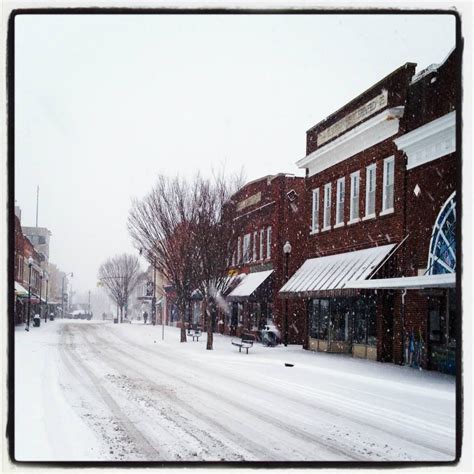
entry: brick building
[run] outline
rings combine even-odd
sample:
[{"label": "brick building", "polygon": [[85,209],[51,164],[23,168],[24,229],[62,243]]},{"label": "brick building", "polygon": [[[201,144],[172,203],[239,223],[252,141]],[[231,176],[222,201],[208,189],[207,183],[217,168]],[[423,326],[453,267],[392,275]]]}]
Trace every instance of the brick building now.
[{"label": "brick building", "polygon": [[257,332],[268,324],[276,326],[284,339],[286,320],[289,342],[302,343],[304,320],[295,305],[291,305],[286,314],[284,303],[278,296],[278,290],[285,282],[286,259],[283,252],[283,247],[286,241],[291,241],[293,255],[288,259],[289,273],[303,262],[305,235],[303,230],[304,200],[304,179],[293,175],[277,174],[263,177],[247,184],[234,195],[233,199],[237,207],[233,226],[237,241],[237,247],[232,258],[230,274],[239,277],[225,298],[230,306],[223,322],[225,333],[239,335],[244,331]]},{"label": "brick building", "polygon": [[[433,242],[432,231],[437,218],[445,216],[441,210],[445,204],[451,209],[456,173],[454,129],[455,79],[455,53],[441,65],[415,75],[415,63],[406,63],[307,132],[307,155],[296,164],[306,170],[304,223],[311,228],[305,235],[307,240],[305,261],[279,293],[282,298],[304,302],[306,319],[304,345],[308,349],[332,352],[348,352],[357,357],[366,357],[383,361],[401,362],[410,337],[426,343],[432,335],[428,335],[428,308],[433,322],[451,301],[438,287],[444,285],[453,286],[454,277],[422,278],[400,287],[397,278],[405,278],[431,272],[427,258]],[[421,365],[432,366],[428,359],[423,359]],[[439,295],[438,303],[433,304],[433,295]],[[455,236],[451,220],[451,237]],[[431,262],[437,258],[431,251]],[[417,289],[406,293],[412,287]]]},{"label": "brick building", "polygon": [[[39,295],[40,291],[42,270],[40,266],[42,259],[41,255],[36,251],[33,245],[23,233],[20,218],[21,215],[18,210],[14,217],[15,226],[14,230],[15,234],[14,257],[14,291],[15,295],[14,304],[14,315],[15,323],[18,324],[25,322],[29,310],[28,305],[28,300],[32,306],[39,303]],[[33,308],[31,308],[32,313],[33,315]]]}]

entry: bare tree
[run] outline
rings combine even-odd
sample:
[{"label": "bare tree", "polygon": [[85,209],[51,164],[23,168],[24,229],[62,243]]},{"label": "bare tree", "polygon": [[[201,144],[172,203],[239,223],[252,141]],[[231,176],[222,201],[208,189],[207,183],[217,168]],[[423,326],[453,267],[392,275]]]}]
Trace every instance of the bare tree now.
[{"label": "bare tree", "polygon": [[123,322],[123,310],[125,306],[127,316],[127,308],[130,295],[138,284],[141,273],[138,258],[132,255],[125,254],[121,254],[108,259],[100,267],[98,273],[98,278],[102,286],[104,286],[112,300],[116,303],[120,310],[120,322]]},{"label": "bare tree", "polygon": [[195,245],[197,208],[197,188],[196,183],[189,183],[183,179],[178,177],[171,179],[160,175],[152,191],[141,200],[134,200],[128,217],[128,228],[137,248],[145,250],[145,254],[148,260],[173,286],[176,293],[181,325],[181,342],[186,342],[185,319],[186,309],[189,304],[192,291],[197,288],[196,271],[196,258],[197,254]]},{"label": "bare tree", "polygon": [[207,335],[207,350],[213,350],[213,329],[214,317],[217,306],[216,302],[222,293],[226,290],[229,283],[228,269],[233,251],[235,247],[234,221],[236,206],[232,199],[232,195],[241,187],[243,180],[242,175],[228,179],[223,172],[210,179],[197,178],[196,211],[197,215],[195,240],[194,244],[197,251],[197,270],[199,271],[198,284],[203,297],[203,310],[205,318]]}]

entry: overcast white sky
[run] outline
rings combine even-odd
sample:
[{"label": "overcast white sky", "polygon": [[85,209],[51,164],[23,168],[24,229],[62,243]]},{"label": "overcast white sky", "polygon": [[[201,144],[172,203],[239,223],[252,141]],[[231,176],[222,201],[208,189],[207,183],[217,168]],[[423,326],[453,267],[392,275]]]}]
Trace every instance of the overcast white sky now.
[{"label": "overcast white sky", "polygon": [[51,229],[50,260],[66,272],[74,271],[74,289],[83,291],[95,287],[98,267],[108,257],[121,252],[135,252],[125,226],[132,197],[141,197],[150,190],[158,173],[191,175],[224,165],[230,173],[244,167],[248,180],[279,172],[301,173],[294,163],[305,155],[305,131],[407,61],[418,63],[418,70],[443,60],[455,44],[455,20],[453,16],[405,15],[334,15],[262,16],[234,15],[96,16],[38,15],[16,17],[15,60],[15,198],[22,211],[22,225],[35,225],[36,185],[40,186],[39,225]]}]

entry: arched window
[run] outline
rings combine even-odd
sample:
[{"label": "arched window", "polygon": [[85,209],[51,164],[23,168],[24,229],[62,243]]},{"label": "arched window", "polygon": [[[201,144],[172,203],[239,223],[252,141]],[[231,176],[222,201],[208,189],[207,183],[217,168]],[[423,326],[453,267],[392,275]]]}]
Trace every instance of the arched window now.
[{"label": "arched window", "polygon": [[456,197],[454,192],[445,203],[438,216],[434,227],[431,239],[428,262],[428,274],[434,274],[455,273],[456,269]]}]

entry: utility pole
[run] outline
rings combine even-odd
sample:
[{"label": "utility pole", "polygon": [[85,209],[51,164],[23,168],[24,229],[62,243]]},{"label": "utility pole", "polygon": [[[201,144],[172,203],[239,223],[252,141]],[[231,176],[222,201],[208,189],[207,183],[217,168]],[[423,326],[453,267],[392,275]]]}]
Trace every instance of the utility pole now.
[{"label": "utility pole", "polygon": [[38,218],[39,202],[39,186],[37,186],[37,192],[36,209],[36,229],[38,226]]}]

